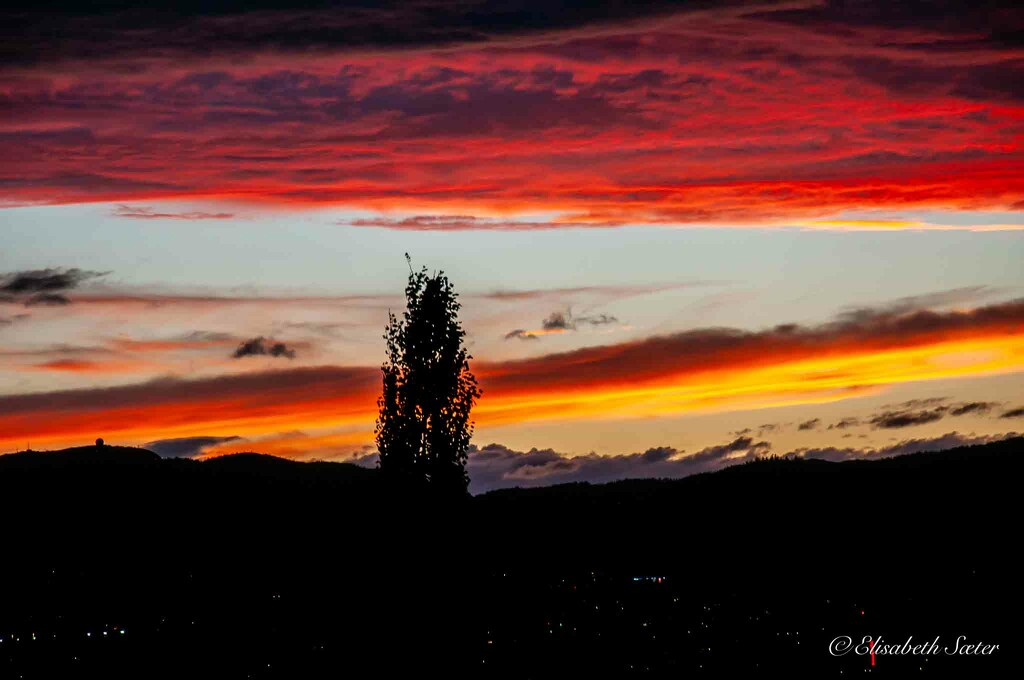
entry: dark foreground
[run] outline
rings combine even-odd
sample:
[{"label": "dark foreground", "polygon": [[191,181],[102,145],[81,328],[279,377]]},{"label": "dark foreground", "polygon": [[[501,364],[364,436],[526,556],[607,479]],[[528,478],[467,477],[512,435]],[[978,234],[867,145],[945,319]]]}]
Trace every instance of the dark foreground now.
[{"label": "dark foreground", "polygon": [[[580,678],[724,676],[839,677],[869,673],[892,677],[1004,677],[1016,672],[1021,609],[1019,500],[1024,439],[996,444],[871,462],[765,461],[678,481],[641,481],[497,492],[456,502],[442,502],[419,489],[386,484],[376,472],[342,464],[294,463],[248,454],[210,461],[162,460],[143,450],[108,447],[0,456],[0,678],[242,678],[437,677]],[[880,636],[873,666],[870,654],[830,655],[829,644],[846,635],[858,645],[865,635]],[[940,639],[927,655],[879,653],[912,637],[911,646]]]}]

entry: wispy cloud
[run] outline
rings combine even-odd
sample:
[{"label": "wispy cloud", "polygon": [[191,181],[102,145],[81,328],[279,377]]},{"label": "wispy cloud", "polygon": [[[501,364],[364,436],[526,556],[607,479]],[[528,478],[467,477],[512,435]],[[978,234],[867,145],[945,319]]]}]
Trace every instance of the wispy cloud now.
[{"label": "wispy cloud", "polygon": [[548,221],[506,220],[487,218],[468,215],[417,215],[408,217],[396,218],[382,216],[374,218],[357,219],[338,223],[346,226],[383,228],[416,231],[464,231],[477,230],[500,231],[524,231],[573,228],[592,228],[596,226],[614,227],[622,225],[618,223],[598,224],[557,220]]},{"label": "wispy cloud", "polygon": [[193,221],[234,219],[235,213],[219,212],[191,211],[181,212],[161,212],[151,207],[141,206],[118,205],[111,214],[116,217],[146,220],[180,220]]}]

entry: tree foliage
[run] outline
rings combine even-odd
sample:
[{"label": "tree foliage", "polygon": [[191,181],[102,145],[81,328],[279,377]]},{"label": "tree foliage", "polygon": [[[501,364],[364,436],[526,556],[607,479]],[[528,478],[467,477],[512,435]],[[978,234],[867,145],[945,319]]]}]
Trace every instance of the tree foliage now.
[{"label": "tree foliage", "polygon": [[460,307],[454,288],[442,271],[429,276],[425,267],[413,272],[411,265],[406,290],[407,308],[400,319],[391,312],[384,336],[387,346],[387,358],[382,366],[383,390],[378,402],[376,433],[380,468],[383,473],[426,481],[443,493],[465,494],[469,484],[465,468],[469,443],[473,432],[470,413],[481,392],[469,367],[470,356],[463,344],[465,333],[458,319]]}]

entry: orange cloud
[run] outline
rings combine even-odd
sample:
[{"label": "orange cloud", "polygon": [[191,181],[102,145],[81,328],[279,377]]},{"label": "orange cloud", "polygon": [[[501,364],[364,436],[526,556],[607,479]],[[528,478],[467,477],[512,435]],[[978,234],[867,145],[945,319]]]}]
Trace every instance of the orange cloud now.
[{"label": "orange cloud", "polygon": [[99,374],[130,373],[153,368],[153,364],[136,361],[116,360],[100,361],[81,359],[59,359],[22,367],[23,370],[49,371],[75,373],[95,373]]},{"label": "orange cloud", "polygon": [[[480,426],[550,419],[572,420],[670,415],[699,410],[722,410],[830,401],[879,390],[891,384],[1024,371],[1024,299],[972,309],[937,312],[921,310],[855,311],[827,324],[811,327],[789,325],[758,332],[723,329],[705,329],[500,363],[477,362],[473,365],[485,393],[474,414]],[[285,453],[299,450],[278,433],[300,430],[316,432],[310,446],[332,449],[369,441],[380,378],[378,368],[322,366],[185,381],[168,380],[118,387],[0,397],[0,448],[13,449],[29,438],[34,442],[60,444],[104,436],[109,440],[138,441],[191,436],[270,437],[266,446]]]}]

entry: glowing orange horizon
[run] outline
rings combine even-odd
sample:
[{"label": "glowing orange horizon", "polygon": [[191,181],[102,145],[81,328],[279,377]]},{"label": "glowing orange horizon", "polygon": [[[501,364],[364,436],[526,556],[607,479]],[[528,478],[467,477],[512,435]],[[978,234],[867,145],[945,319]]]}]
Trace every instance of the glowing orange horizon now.
[{"label": "glowing orange horizon", "polygon": [[[883,319],[868,323],[794,331],[779,329],[757,333],[701,331],[597,347],[517,361],[473,365],[485,393],[473,414],[481,427],[546,420],[582,421],[591,419],[666,416],[696,411],[720,411],[833,401],[903,383],[1024,371],[1024,302],[1013,302],[972,310]],[[296,455],[301,448],[280,433],[303,431],[316,433],[308,444],[350,449],[370,441],[380,374],[373,368],[314,367],[259,374],[248,374],[177,383],[167,382],[45,395],[0,398],[0,449],[15,450],[27,440],[53,447],[103,436],[109,441],[146,441],[177,437],[238,435],[266,440],[267,449]],[[224,444],[219,451],[258,449],[256,444]]]}]

